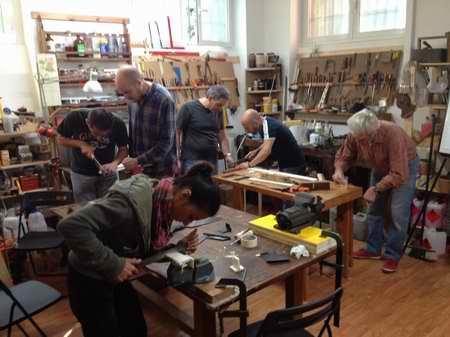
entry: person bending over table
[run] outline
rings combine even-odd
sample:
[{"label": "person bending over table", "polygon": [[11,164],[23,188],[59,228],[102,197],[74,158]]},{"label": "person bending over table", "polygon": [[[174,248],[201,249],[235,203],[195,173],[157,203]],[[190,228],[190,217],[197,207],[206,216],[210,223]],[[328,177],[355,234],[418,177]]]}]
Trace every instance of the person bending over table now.
[{"label": "person bending over table", "polygon": [[223,113],[223,109],[229,99],[229,92],[224,86],[218,85],[209,87],[205,97],[185,103],[180,109],[177,116],[177,132],[176,130],[179,166],[181,167],[182,172],[186,172],[190,167],[200,160],[205,160],[211,163],[215,167],[217,173],[217,153],[219,141],[226,160],[229,165],[233,164],[233,159],[229,150],[229,142],[224,128]]},{"label": "person bending over table", "polygon": [[[59,144],[72,149],[71,164],[71,179],[75,202],[84,202],[96,199],[102,197],[118,178],[117,171],[117,167],[128,155],[128,138],[126,126],[124,122],[113,114],[102,109],[97,109],[93,110],[74,110],[67,115],[57,129]],[[102,166],[104,171],[100,172],[93,160],[94,156]]]},{"label": "person bending over table", "polygon": [[344,174],[347,169],[356,164],[372,169],[369,189],[364,193],[364,199],[369,202],[367,247],[354,253],[354,259],[382,259],[382,249],[384,237],[385,205],[389,201],[390,221],[385,244],[383,272],[391,273],[396,271],[400,260],[410,216],[411,203],[414,197],[419,160],[416,153],[416,147],[414,143],[402,128],[391,122],[381,121],[369,110],[365,109],[348,118],[347,124],[350,130],[344,143],[336,155],[334,181],[341,184],[345,184],[347,180]]},{"label": "person bending over table", "polygon": [[294,174],[304,174],[305,170],[305,161],[303,152],[289,129],[279,120],[269,117],[262,117],[256,110],[250,109],[243,113],[240,120],[242,125],[247,133],[253,134],[253,138],[258,138],[262,140],[262,145],[255,150],[249,152],[246,157],[248,161],[236,166],[242,169],[256,166],[260,164],[270,157],[278,162],[279,167],[281,171]]},{"label": "person bending over table", "polygon": [[[81,324],[84,337],[106,336],[111,337],[147,337],[146,324],[137,295],[128,279],[139,272],[135,264],[140,263],[140,258],[145,258],[156,252],[169,248],[170,228],[172,221],[176,220],[185,224],[215,215],[220,207],[219,189],[212,180],[213,167],[208,163],[204,162],[193,166],[183,177],[162,179],[153,189],[153,180],[142,174],[116,183],[104,198],[93,202],[73,213],[59,223],[58,228],[70,249],[69,258],[68,291],[71,309]],[[195,251],[198,241],[198,233],[194,230],[178,243],[189,252]]]}]

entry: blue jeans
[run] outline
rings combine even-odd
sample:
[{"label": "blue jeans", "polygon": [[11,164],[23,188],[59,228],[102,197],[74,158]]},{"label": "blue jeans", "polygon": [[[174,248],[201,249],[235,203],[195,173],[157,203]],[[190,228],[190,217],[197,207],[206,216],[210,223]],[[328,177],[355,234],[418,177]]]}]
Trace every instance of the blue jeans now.
[{"label": "blue jeans", "polygon": [[213,165],[215,173],[216,171],[217,173],[217,159],[215,158],[213,159],[195,160],[188,159],[182,160],[181,167],[182,165],[182,174],[185,174],[190,168],[196,164],[201,161],[206,161]]},{"label": "blue jeans", "polygon": [[[401,186],[379,194],[374,203],[370,205],[368,216],[368,227],[367,250],[372,253],[377,254],[381,254],[382,247],[384,239],[384,221],[385,223],[384,211],[386,199],[390,197],[390,210],[392,223],[389,223],[385,245],[385,249],[384,256],[388,259],[399,261],[403,253],[403,247],[409,222],[412,201],[414,197],[416,185],[416,177],[419,163],[418,158],[409,162],[409,179]],[[384,176],[372,171],[370,185],[373,186],[380,181]]]},{"label": "blue jeans", "polygon": [[90,176],[79,174],[80,173],[71,172],[71,176],[72,186],[74,197],[75,202],[79,203],[82,202],[86,202],[97,199],[104,196],[110,187],[116,182],[118,178],[118,174],[114,174],[103,176]]}]

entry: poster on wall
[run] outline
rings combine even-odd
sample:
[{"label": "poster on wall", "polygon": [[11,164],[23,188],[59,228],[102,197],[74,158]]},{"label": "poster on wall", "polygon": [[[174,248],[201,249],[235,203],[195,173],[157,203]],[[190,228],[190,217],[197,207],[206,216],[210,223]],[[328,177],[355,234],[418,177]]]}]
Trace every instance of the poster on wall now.
[{"label": "poster on wall", "polygon": [[60,92],[59,79],[56,56],[55,54],[37,54],[37,66],[39,82],[43,103],[47,107],[53,106],[57,106],[61,105],[61,96]]}]

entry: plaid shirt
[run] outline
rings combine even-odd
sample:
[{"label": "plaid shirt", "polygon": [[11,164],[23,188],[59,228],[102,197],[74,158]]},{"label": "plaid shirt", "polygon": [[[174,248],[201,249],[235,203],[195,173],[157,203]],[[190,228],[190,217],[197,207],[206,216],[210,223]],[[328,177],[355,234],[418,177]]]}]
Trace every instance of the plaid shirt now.
[{"label": "plaid shirt", "polygon": [[153,192],[152,219],[152,229],[151,238],[152,244],[152,250],[159,250],[167,246],[171,236],[170,229],[173,219],[173,214],[172,210],[173,206],[173,178],[166,178],[161,180],[155,188]]},{"label": "plaid shirt", "polygon": [[144,97],[142,103],[131,103],[128,108],[129,114],[130,153],[133,157],[137,157],[138,163],[144,167],[144,173],[152,177],[174,176],[176,162],[175,119],[175,103],[170,93],[161,85],[154,83]]}]

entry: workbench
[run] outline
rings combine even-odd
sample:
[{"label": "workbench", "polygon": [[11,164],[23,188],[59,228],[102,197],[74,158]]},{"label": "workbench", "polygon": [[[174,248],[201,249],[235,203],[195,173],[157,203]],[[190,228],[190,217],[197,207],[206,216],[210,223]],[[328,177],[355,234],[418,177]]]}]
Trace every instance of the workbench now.
[{"label": "workbench", "polygon": [[[331,183],[331,189],[327,191],[320,190],[311,192],[313,194],[321,197],[325,206],[324,211],[337,207],[337,218],[336,222],[337,230],[341,236],[344,243],[344,275],[348,275],[348,269],[353,263],[352,259],[353,249],[353,201],[362,196],[362,188],[351,185],[345,186]],[[240,178],[250,175],[249,169],[245,169],[215,176],[214,179],[217,183],[231,185],[233,188],[233,208],[240,210],[245,210],[246,206],[246,191],[252,191],[258,193],[259,196],[268,196],[287,201],[293,201],[295,194],[254,184],[249,180]]]},{"label": "workbench", "polygon": [[[208,283],[178,287],[177,290],[193,301],[193,317],[182,311],[174,304],[164,297],[165,290],[156,291],[148,287],[138,279],[133,281],[133,285],[145,302],[149,302],[172,317],[183,331],[192,336],[199,337],[210,337],[217,336],[217,313],[238,299],[237,294],[230,289],[225,290],[214,288],[217,281],[222,278],[234,278],[239,277],[230,269],[231,259],[224,257],[233,251],[239,256],[241,263],[247,270],[244,281],[249,295],[256,294],[262,289],[280,281],[284,282],[285,288],[285,305],[289,307],[303,303],[306,297],[307,279],[307,272],[309,267],[336,253],[335,247],[320,254],[298,260],[290,256],[288,263],[267,264],[261,257],[256,256],[257,253],[266,252],[274,252],[289,255],[290,247],[263,237],[258,237],[258,247],[253,249],[247,249],[237,244],[230,245],[231,241],[224,241],[206,240],[202,242],[193,257],[206,257],[213,263],[215,274],[215,281]],[[229,224],[233,230],[230,236],[248,228],[248,222],[253,220],[256,216],[224,206],[222,206],[213,222],[197,228],[199,235],[205,232],[219,232],[225,228],[225,223]],[[71,205],[52,208],[53,212],[63,218],[73,210],[77,209],[78,205]],[[173,240],[175,242],[185,236],[193,229],[187,229],[175,233]],[[157,282],[165,281],[163,276],[158,273],[146,274]]]}]

